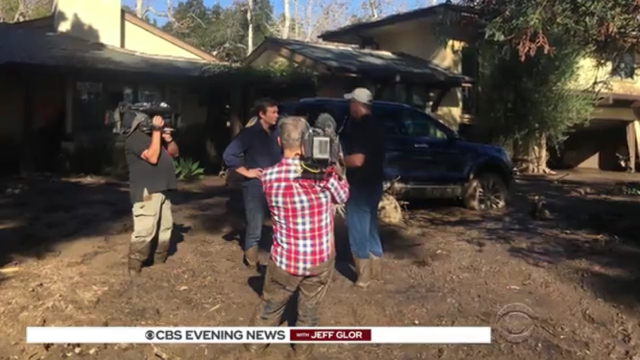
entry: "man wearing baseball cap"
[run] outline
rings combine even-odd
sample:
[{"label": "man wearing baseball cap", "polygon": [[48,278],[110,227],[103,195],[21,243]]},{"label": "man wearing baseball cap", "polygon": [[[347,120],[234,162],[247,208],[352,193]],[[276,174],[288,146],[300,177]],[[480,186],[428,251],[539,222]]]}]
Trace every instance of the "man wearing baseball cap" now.
[{"label": "man wearing baseball cap", "polygon": [[357,88],[350,93],[343,95],[348,100],[352,123],[345,139],[345,164],[347,168],[347,179],[350,185],[351,193],[346,205],[346,216],[350,246],[354,259],[357,276],[356,285],[363,288],[367,287],[372,278],[380,276],[380,258],[384,255],[378,230],[378,222],[377,209],[382,196],[384,152],[384,135],[382,126],[371,113],[373,97],[370,91],[365,88]]}]

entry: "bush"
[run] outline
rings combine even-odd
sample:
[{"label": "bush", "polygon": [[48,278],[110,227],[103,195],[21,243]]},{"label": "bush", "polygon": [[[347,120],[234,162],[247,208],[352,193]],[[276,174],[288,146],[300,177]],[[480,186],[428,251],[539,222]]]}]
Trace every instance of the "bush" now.
[{"label": "bush", "polygon": [[200,165],[200,161],[195,161],[190,158],[180,158],[174,161],[174,165],[177,178],[182,181],[198,180],[203,178],[204,174],[204,169]]}]

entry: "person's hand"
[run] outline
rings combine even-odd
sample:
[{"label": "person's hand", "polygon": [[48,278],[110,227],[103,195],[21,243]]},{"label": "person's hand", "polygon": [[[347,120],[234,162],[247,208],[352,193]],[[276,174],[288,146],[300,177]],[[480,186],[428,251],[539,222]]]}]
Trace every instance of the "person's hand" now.
[{"label": "person's hand", "polygon": [[247,172],[247,177],[249,178],[253,178],[260,179],[262,175],[263,171],[263,170],[259,168],[255,168],[253,169],[249,169]]},{"label": "person's hand", "polygon": [[157,131],[160,131],[164,125],[164,121],[162,117],[160,116],[154,116],[152,120],[152,123],[155,129],[153,130]]},{"label": "person's hand", "polygon": [[167,143],[171,143],[173,141],[171,133],[168,131],[164,131],[162,134],[162,136],[163,140]]}]

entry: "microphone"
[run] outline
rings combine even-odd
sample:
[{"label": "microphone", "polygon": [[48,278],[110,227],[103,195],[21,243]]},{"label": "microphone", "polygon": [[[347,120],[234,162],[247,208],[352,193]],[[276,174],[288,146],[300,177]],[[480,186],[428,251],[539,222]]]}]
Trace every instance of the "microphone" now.
[{"label": "microphone", "polygon": [[326,133],[331,135],[335,135],[337,126],[335,119],[328,113],[323,113],[318,116],[314,127],[322,130]]}]

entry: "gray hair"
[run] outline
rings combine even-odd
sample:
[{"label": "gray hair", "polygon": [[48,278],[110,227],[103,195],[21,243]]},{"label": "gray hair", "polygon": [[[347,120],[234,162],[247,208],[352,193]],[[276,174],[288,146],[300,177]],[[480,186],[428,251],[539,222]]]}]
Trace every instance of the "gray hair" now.
[{"label": "gray hair", "polygon": [[278,128],[281,145],[284,149],[298,149],[302,146],[302,142],[305,132],[308,128],[308,124],[304,118],[293,116],[282,118],[278,123]]}]

